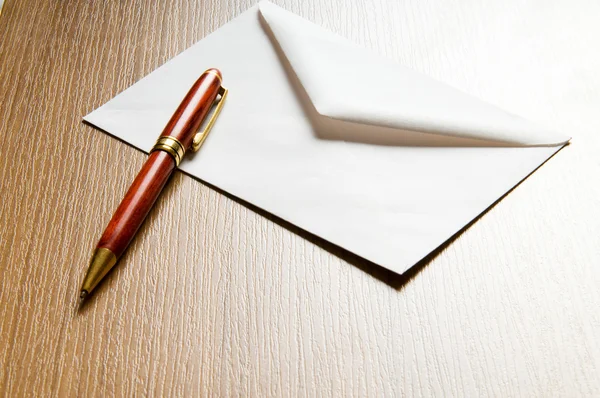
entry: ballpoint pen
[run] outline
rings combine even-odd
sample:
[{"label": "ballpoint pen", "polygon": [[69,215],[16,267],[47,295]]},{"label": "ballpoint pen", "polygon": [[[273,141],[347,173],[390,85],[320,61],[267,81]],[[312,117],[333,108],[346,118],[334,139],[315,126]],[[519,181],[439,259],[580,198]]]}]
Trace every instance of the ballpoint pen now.
[{"label": "ballpoint pen", "polygon": [[[199,149],[214,123],[224,103],[228,91],[222,85],[222,76],[219,70],[212,68],[205,71],[193,85],[169,121],[153,147],[146,162],[142,167],[113,216],[98,243],[94,252],[80,290],[80,299],[84,300],[93,290],[115,264],[128,246],[161,192],[166,183],[189,149],[195,152]],[[202,132],[198,132],[200,126],[219,96],[220,96],[213,115]]]}]

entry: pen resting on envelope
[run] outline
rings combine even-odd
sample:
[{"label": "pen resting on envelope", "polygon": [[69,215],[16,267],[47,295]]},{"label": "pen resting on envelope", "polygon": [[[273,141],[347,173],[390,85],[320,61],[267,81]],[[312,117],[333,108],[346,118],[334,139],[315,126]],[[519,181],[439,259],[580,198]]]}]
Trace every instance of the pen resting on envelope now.
[{"label": "pen resting on envelope", "polygon": [[87,121],[145,151],[151,150],[154,139],[201,68],[218,65],[233,92],[216,127],[199,155],[183,161],[179,167],[189,174],[359,256],[401,274],[447,241],[559,150],[570,137],[510,113],[359,46],[265,0],[212,33],[85,117]]},{"label": "pen resting on envelope", "polygon": [[[211,68],[205,71],[196,81],[175,111],[150,152],[149,156],[114,214],[96,247],[80,291],[80,298],[85,299],[114,265],[130,243],[170,177],[189,149],[197,151],[206,137],[224,101],[227,91],[221,84],[222,76],[219,70]],[[221,98],[213,117],[204,132],[197,132],[219,94]]]}]

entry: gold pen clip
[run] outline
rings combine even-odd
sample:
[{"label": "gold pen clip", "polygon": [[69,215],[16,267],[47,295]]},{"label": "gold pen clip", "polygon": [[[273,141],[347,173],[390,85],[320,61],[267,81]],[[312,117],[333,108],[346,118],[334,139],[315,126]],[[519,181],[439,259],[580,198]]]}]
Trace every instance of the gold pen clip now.
[{"label": "gold pen clip", "polygon": [[196,134],[193,139],[192,145],[192,149],[195,153],[199,150],[213,126],[223,106],[229,90],[221,86],[219,90],[220,100],[219,98],[212,116],[210,118],[204,130]]}]

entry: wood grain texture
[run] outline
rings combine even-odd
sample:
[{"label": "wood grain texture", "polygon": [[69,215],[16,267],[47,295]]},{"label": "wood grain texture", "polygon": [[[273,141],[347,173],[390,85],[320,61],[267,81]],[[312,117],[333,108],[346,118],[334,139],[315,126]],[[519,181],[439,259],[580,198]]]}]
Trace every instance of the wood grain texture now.
[{"label": "wood grain texture", "polygon": [[398,278],[296,232],[186,176],[177,172],[124,256],[80,313],[76,311],[78,288],[94,244],[147,156],[81,122],[81,117],[250,6],[255,0],[94,1],[6,0],[0,19],[0,394],[7,396],[188,396],[209,395],[274,396],[600,396],[600,196],[598,151],[600,142],[600,55],[596,48],[600,3],[594,0],[561,1],[405,0],[399,2],[351,0],[280,0],[280,5],[389,57],[521,115],[555,128],[571,132],[575,140],[430,261],[407,277]]}]

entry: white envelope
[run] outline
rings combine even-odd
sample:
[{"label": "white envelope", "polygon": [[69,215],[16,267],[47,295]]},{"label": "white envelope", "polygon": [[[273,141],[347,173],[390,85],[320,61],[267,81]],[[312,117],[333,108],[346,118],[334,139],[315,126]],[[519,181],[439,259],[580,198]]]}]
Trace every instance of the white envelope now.
[{"label": "white envelope", "polygon": [[570,138],[541,127],[377,55],[268,2],[260,3],[162,66],[84,118],[88,122],[148,152],[187,90],[204,70],[214,66],[222,71],[229,94],[222,112],[200,152],[183,160],[180,169],[334,244],[397,273],[403,273],[450,238],[565,145]]}]

